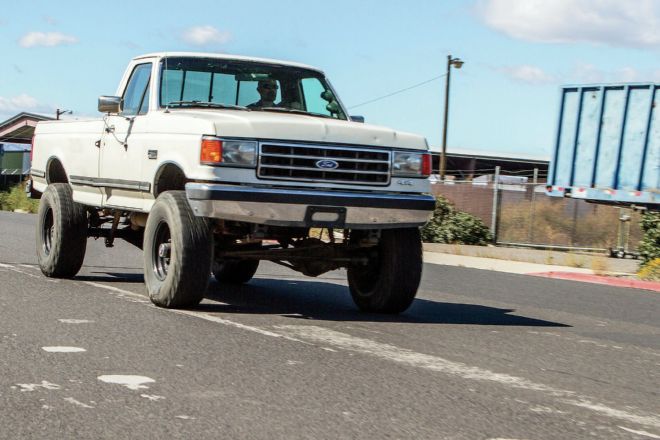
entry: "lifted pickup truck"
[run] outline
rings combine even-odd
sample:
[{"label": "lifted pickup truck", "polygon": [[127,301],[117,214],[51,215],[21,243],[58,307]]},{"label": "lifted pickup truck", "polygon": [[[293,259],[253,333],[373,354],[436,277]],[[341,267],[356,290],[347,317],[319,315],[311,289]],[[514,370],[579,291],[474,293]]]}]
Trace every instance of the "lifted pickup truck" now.
[{"label": "lifted pickup truck", "polygon": [[415,297],[422,273],[422,254],[419,228],[427,221],[435,206],[427,178],[432,168],[425,138],[367,124],[349,115],[321,70],[296,63],[225,55],[190,53],[157,53],[137,57],[130,62],[114,96],[100,96],[98,106],[103,119],[39,122],[33,140],[32,189],[42,194],[38,216],[37,251],[41,271],[48,277],[74,277],[82,266],[88,237],[104,238],[110,248],[115,238],[125,239],[143,249],[145,281],[151,301],[161,307],[189,307],[202,301],[212,273],[219,283],[246,283],[254,276],[260,260],[269,260],[311,276],[346,267],[351,296],[363,312],[399,313],[409,307]]}]

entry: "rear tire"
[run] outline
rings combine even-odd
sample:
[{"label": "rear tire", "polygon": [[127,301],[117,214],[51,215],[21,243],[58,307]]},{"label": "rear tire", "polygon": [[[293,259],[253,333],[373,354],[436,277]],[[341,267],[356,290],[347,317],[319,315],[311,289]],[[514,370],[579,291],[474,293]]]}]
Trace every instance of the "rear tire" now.
[{"label": "rear tire", "polygon": [[216,280],[221,283],[236,284],[243,284],[248,282],[252,279],[258,268],[259,264],[259,260],[245,260],[241,261],[218,261],[213,264],[213,274]]},{"label": "rear tire", "polygon": [[394,314],[403,312],[410,306],[414,299],[421,280],[423,262],[421,236],[418,228],[387,229],[381,232],[381,237],[375,253],[367,265],[353,265],[348,267],[348,283],[353,300],[360,310],[365,312]]},{"label": "rear tire", "polygon": [[37,241],[37,254],[39,266],[44,276],[56,278],[72,278],[77,274],[82,266],[86,250],[88,223],[87,213],[84,206],[73,201],[72,190],[68,183],[55,183],[48,186],[41,199],[38,212]]},{"label": "rear tire", "polygon": [[167,191],[160,194],[153,206],[147,220],[143,243],[145,281],[151,301],[157,306],[169,308],[182,308],[196,305],[203,299],[209,280],[211,268],[213,240],[208,223],[204,218],[196,217],[189,205],[184,191]]}]

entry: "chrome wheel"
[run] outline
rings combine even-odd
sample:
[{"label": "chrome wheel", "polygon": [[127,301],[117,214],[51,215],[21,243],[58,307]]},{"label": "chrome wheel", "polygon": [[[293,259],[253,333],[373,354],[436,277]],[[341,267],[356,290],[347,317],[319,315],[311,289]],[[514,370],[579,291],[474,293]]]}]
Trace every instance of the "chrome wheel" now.
[{"label": "chrome wheel", "polygon": [[152,249],[153,255],[153,270],[158,280],[164,281],[167,276],[171,260],[171,254],[172,250],[170,230],[166,222],[161,222],[157,227]]}]

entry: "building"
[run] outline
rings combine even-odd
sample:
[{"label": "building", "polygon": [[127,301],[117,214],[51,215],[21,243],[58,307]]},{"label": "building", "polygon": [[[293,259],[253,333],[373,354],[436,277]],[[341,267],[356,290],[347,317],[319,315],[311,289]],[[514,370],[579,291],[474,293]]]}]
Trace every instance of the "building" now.
[{"label": "building", "polygon": [[[492,175],[498,165],[502,174],[528,177],[531,180],[535,174],[535,168],[539,180],[544,182],[547,176],[550,158],[540,154],[518,153],[504,153],[455,148],[447,150],[446,175],[449,179],[462,180],[472,180],[479,176]],[[440,154],[433,150],[433,167],[434,173],[439,172],[440,164]]]},{"label": "building", "polygon": [[0,186],[5,187],[18,183],[22,180],[25,175],[29,173],[31,142],[37,122],[48,120],[52,120],[52,118],[27,112],[22,112],[7,120],[0,123]]}]

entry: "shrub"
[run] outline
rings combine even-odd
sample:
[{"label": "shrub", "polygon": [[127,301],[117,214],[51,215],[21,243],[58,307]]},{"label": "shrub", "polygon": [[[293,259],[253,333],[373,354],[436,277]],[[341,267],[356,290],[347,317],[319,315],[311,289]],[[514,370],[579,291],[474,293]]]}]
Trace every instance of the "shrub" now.
[{"label": "shrub", "polygon": [[645,212],[642,217],[641,226],[644,233],[643,237],[640,243],[639,250],[644,265],[648,264],[654,260],[660,259],[660,212]]},{"label": "shrub", "polygon": [[13,210],[20,209],[32,213],[36,213],[39,205],[39,200],[29,199],[24,191],[24,187],[23,184],[19,184],[4,192],[0,192],[0,210],[15,211]]},{"label": "shrub", "polygon": [[484,245],[488,244],[492,239],[490,232],[480,219],[470,214],[456,210],[454,206],[442,196],[436,197],[436,205],[433,217],[422,229],[422,238],[424,242],[455,244]]},{"label": "shrub", "polygon": [[638,277],[643,280],[656,281],[660,281],[660,258],[656,258],[646,263],[638,272]]}]

